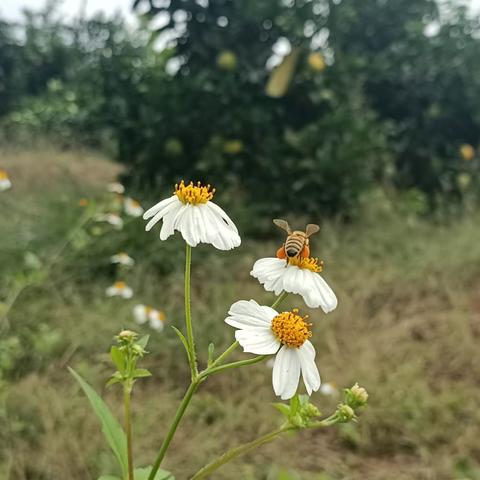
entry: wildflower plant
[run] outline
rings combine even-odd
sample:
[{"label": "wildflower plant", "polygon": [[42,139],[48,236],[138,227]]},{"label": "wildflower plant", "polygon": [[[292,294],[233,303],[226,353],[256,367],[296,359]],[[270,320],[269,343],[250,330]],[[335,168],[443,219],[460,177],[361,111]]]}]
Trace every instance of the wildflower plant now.
[{"label": "wildflower plant", "polygon": [[[282,312],[279,307],[289,293],[300,295],[308,306],[330,312],[337,307],[337,297],[319,274],[324,263],[309,257],[309,249],[294,257],[261,259],[256,262],[251,273],[269,291],[273,291],[277,296],[270,306],[261,305],[254,300],[240,299],[230,306],[224,322],[234,328],[235,339],[229,347],[215,356],[215,346],[211,342],[204,358],[197,352],[190,298],[192,249],[200,243],[207,243],[220,250],[228,250],[239,246],[241,242],[236,226],[224,211],[212,201],[216,189],[197,183],[182,183],[176,185],[172,196],[160,202],[145,212],[144,218],[149,220],[145,228],[148,232],[161,220],[160,240],[166,240],[178,230],[185,241],[185,277],[184,281],[185,327],[183,331],[172,327],[185,349],[190,369],[190,382],[171,422],[166,428],[163,439],[152,465],[141,468],[135,467],[131,403],[131,394],[135,383],[151,373],[137,365],[147,353],[148,336],[141,337],[133,331],[123,330],[116,336],[110,354],[115,370],[106,384],[123,386],[124,412],[123,429],[101,398],[75,371],[71,370],[83,389],[101,422],[103,431],[119,464],[123,480],[159,480],[174,479],[174,474],[160,469],[173,438],[192,399],[202,384],[211,376],[265,361],[272,363],[272,382],[274,394],[289,403],[280,402],[273,405],[283,417],[278,428],[226,452],[199,469],[190,479],[195,480],[206,478],[225,464],[246,453],[289,432],[327,427],[356,420],[358,409],[366,405],[368,398],[366,390],[357,384],[344,391],[343,400],[330,415],[324,417],[309,396],[321,388],[320,376],[315,360],[316,353],[312,341],[315,322],[297,308]],[[139,303],[133,310],[135,321],[140,325],[147,323],[158,332],[163,330],[164,313]],[[237,361],[229,361],[229,356],[239,348],[255,356]],[[125,285],[114,285],[110,294],[124,296]],[[301,378],[308,395],[297,394]],[[119,480],[114,475],[100,479]]]}]

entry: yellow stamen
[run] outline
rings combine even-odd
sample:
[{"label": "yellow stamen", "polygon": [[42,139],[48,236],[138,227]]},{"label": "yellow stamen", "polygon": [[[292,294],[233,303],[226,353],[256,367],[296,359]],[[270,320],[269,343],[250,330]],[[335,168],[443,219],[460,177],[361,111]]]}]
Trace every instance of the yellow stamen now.
[{"label": "yellow stamen", "polygon": [[303,345],[306,340],[312,336],[312,333],[309,328],[313,324],[305,322],[309,315],[303,317],[298,314],[298,309],[294,309],[290,312],[283,312],[274,317],[271,324],[271,327],[275,335],[281,343],[291,348],[298,348]]},{"label": "yellow stamen", "polygon": [[320,261],[316,258],[311,257],[305,258],[299,256],[297,257],[289,258],[288,261],[290,265],[293,265],[303,269],[307,269],[316,272],[322,272],[324,263],[321,259]]},{"label": "yellow stamen", "polygon": [[122,290],[126,288],[127,286],[125,282],[123,281],[116,281],[114,284],[114,288],[119,289],[117,290]]},{"label": "yellow stamen", "polygon": [[202,186],[200,181],[195,186],[192,181],[186,186],[183,180],[179,183],[181,184],[176,184],[174,193],[179,199],[182,203],[195,205],[196,204],[204,204],[213,198],[215,191],[210,185]]},{"label": "yellow stamen", "polygon": [[5,180],[9,178],[7,172],[3,170],[0,170],[0,180]]}]

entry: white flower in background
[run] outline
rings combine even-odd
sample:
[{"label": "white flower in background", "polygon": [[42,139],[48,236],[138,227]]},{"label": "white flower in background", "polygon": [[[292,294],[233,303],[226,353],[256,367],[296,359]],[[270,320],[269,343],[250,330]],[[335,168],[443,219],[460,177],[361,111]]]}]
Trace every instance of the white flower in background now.
[{"label": "white flower in background", "polygon": [[137,324],[142,325],[148,321],[150,328],[156,331],[161,332],[164,328],[164,324],[166,317],[164,312],[142,304],[139,304],[134,307],[133,312],[134,319]]},{"label": "white flower in background", "polygon": [[130,299],[133,295],[133,290],[123,281],[116,281],[115,283],[106,289],[106,295],[109,297],[119,296],[125,299]]},{"label": "white flower in background", "polygon": [[110,260],[112,264],[119,264],[125,266],[133,266],[135,262],[133,258],[129,256],[126,252],[121,252],[119,253],[114,255],[110,257]]},{"label": "white flower in background", "polygon": [[327,396],[332,396],[330,397],[336,396],[340,393],[334,383],[330,382],[324,382],[326,383],[322,383],[322,384],[319,391],[322,395]]},{"label": "white flower in background", "polygon": [[119,230],[123,229],[123,220],[119,215],[112,213],[108,213],[110,214],[101,214],[96,217],[96,220],[100,222],[106,222],[113,226],[115,228]]},{"label": "white flower in background", "polygon": [[6,171],[2,170],[0,170],[0,192],[6,191],[12,187],[12,184]]},{"label": "white flower in background", "polygon": [[256,261],[250,274],[254,277],[257,278],[267,291],[273,291],[277,296],[283,291],[301,295],[308,306],[312,308],[321,307],[325,313],[332,312],[337,306],[337,299],[335,294],[326,282],[319,274],[323,268],[323,262],[319,262],[314,258],[304,258],[300,257],[284,259],[270,257],[260,259]]},{"label": "white flower in background", "polygon": [[190,246],[194,247],[201,243],[208,243],[221,250],[230,250],[240,245],[241,241],[237,228],[229,217],[221,208],[211,201],[216,189],[211,189],[210,185],[202,186],[199,181],[196,186],[191,182],[186,186],[183,181],[175,187],[175,192],[170,198],[163,200],[148,210],[144,215],[144,219],[151,219],[145,227],[148,232],[151,228],[162,219],[163,223],[160,233],[160,239],[165,240],[173,234],[175,230],[179,231],[184,239]]},{"label": "white flower in background", "polygon": [[124,200],[124,209],[126,214],[133,217],[139,217],[144,213],[144,209],[142,207],[139,202],[127,196]]},{"label": "white flower in background", "polygon": [[125,192],[125,187],[120,183],[116,182],[112,182],[112,183],[107,184],[107,191],[111,193],[122,194]]},{"label": "white flower in background", "polygon": [[276,354],[272,377],[275,394],[285,400],[294,396],[297,390],[301,373],[309,395],[320,388],[321,381],[315,361],[315,350],[312,344],[308,339],[312,336],[310,329],[311,324],[306,322],[307,317],[301,317],[296,308],[290,312],[279,313],[267,306],[261,306],[253,300],[242,300],[233,304],[228,312],[230,316],[225,319],[226,323],[238,329],[235,333],[235,337],[246,352],[262,355]]}]

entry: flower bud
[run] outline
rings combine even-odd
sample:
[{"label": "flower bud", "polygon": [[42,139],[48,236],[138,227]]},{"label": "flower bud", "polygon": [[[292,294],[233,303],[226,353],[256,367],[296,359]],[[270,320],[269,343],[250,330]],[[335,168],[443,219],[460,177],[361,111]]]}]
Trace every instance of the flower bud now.
[{"label": "flower bud", "polygon": [[132,342],[136,339],[138,335],[134,332],[130,330],[123,330],[116,336],[117,340],[121,343],[128,343]]},{"label": "flower bud", "polygon": [[340,404],[337,408],[336,414],[339,422],[341,423],[345,423],[350,421],[356,418],[354,410],[349,405],[345,404]]},{"label": "flower bud", "polygon": [[305,411],[306,415],[310,418],[315,417],[317,417],[321,415],[321,413],[318,408],[314,405],[310,403],[309,403],[306,408]]},{"label": "flower bud", "polygon": [[346,404],[353,408],[357,408],[363,406],[367,403],[368,398],[368,394],[365,388],[359,386],[357,382],[356,384],[349,389],[345,389],[345,398]]}]

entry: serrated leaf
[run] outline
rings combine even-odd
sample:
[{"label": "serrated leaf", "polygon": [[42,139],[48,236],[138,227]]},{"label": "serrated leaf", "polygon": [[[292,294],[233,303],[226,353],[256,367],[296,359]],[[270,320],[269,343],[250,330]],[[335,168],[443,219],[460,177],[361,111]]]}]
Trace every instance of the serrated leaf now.
[{"label": "serrated leaf", "polygon": [[142,347],[145,350],[148,343],[149,339],[149,335],[145,335],[141,337],[136,343]]},{"label": "serrated leaf", "polygon": [[287,405],[283,403],[273,403],[272,406],[282,413],[284,416],[289,417],[290,415],[290,407]]},{"label": "serrated leaf", "polygon": [[147,369],[141,368],[139,369],[135,369],[133,373],[133,377],[135,378],[148,377],[152,375]]},{"label": "serrated leaf", "polygon": [[[135,480],[147,480],[152,468],[151,466],[147,467],[141,468],[136,468],[134,472]],[[162,469],[159,469],[155,475],[154,480],[176,480],[172,473]]]},{"label": "serrated leaf", "polygon": [[118,347],[114,346],[112,346],[110,350],[110,356],[114,364],[120,373],[123,374],[125,373],[125,357],[123,353]]},{"label": "serrated leaf", "polygon": [[78,382],[90,402],[93,409],[100,421],[102,426],[102,431],[105,437],[120,465],[123,475],[126,476],[128,462],[127,459],[127,443],[126,436],[122,428],[105,403],[95,391],[76,371],[69,367],[70,372]]}]

